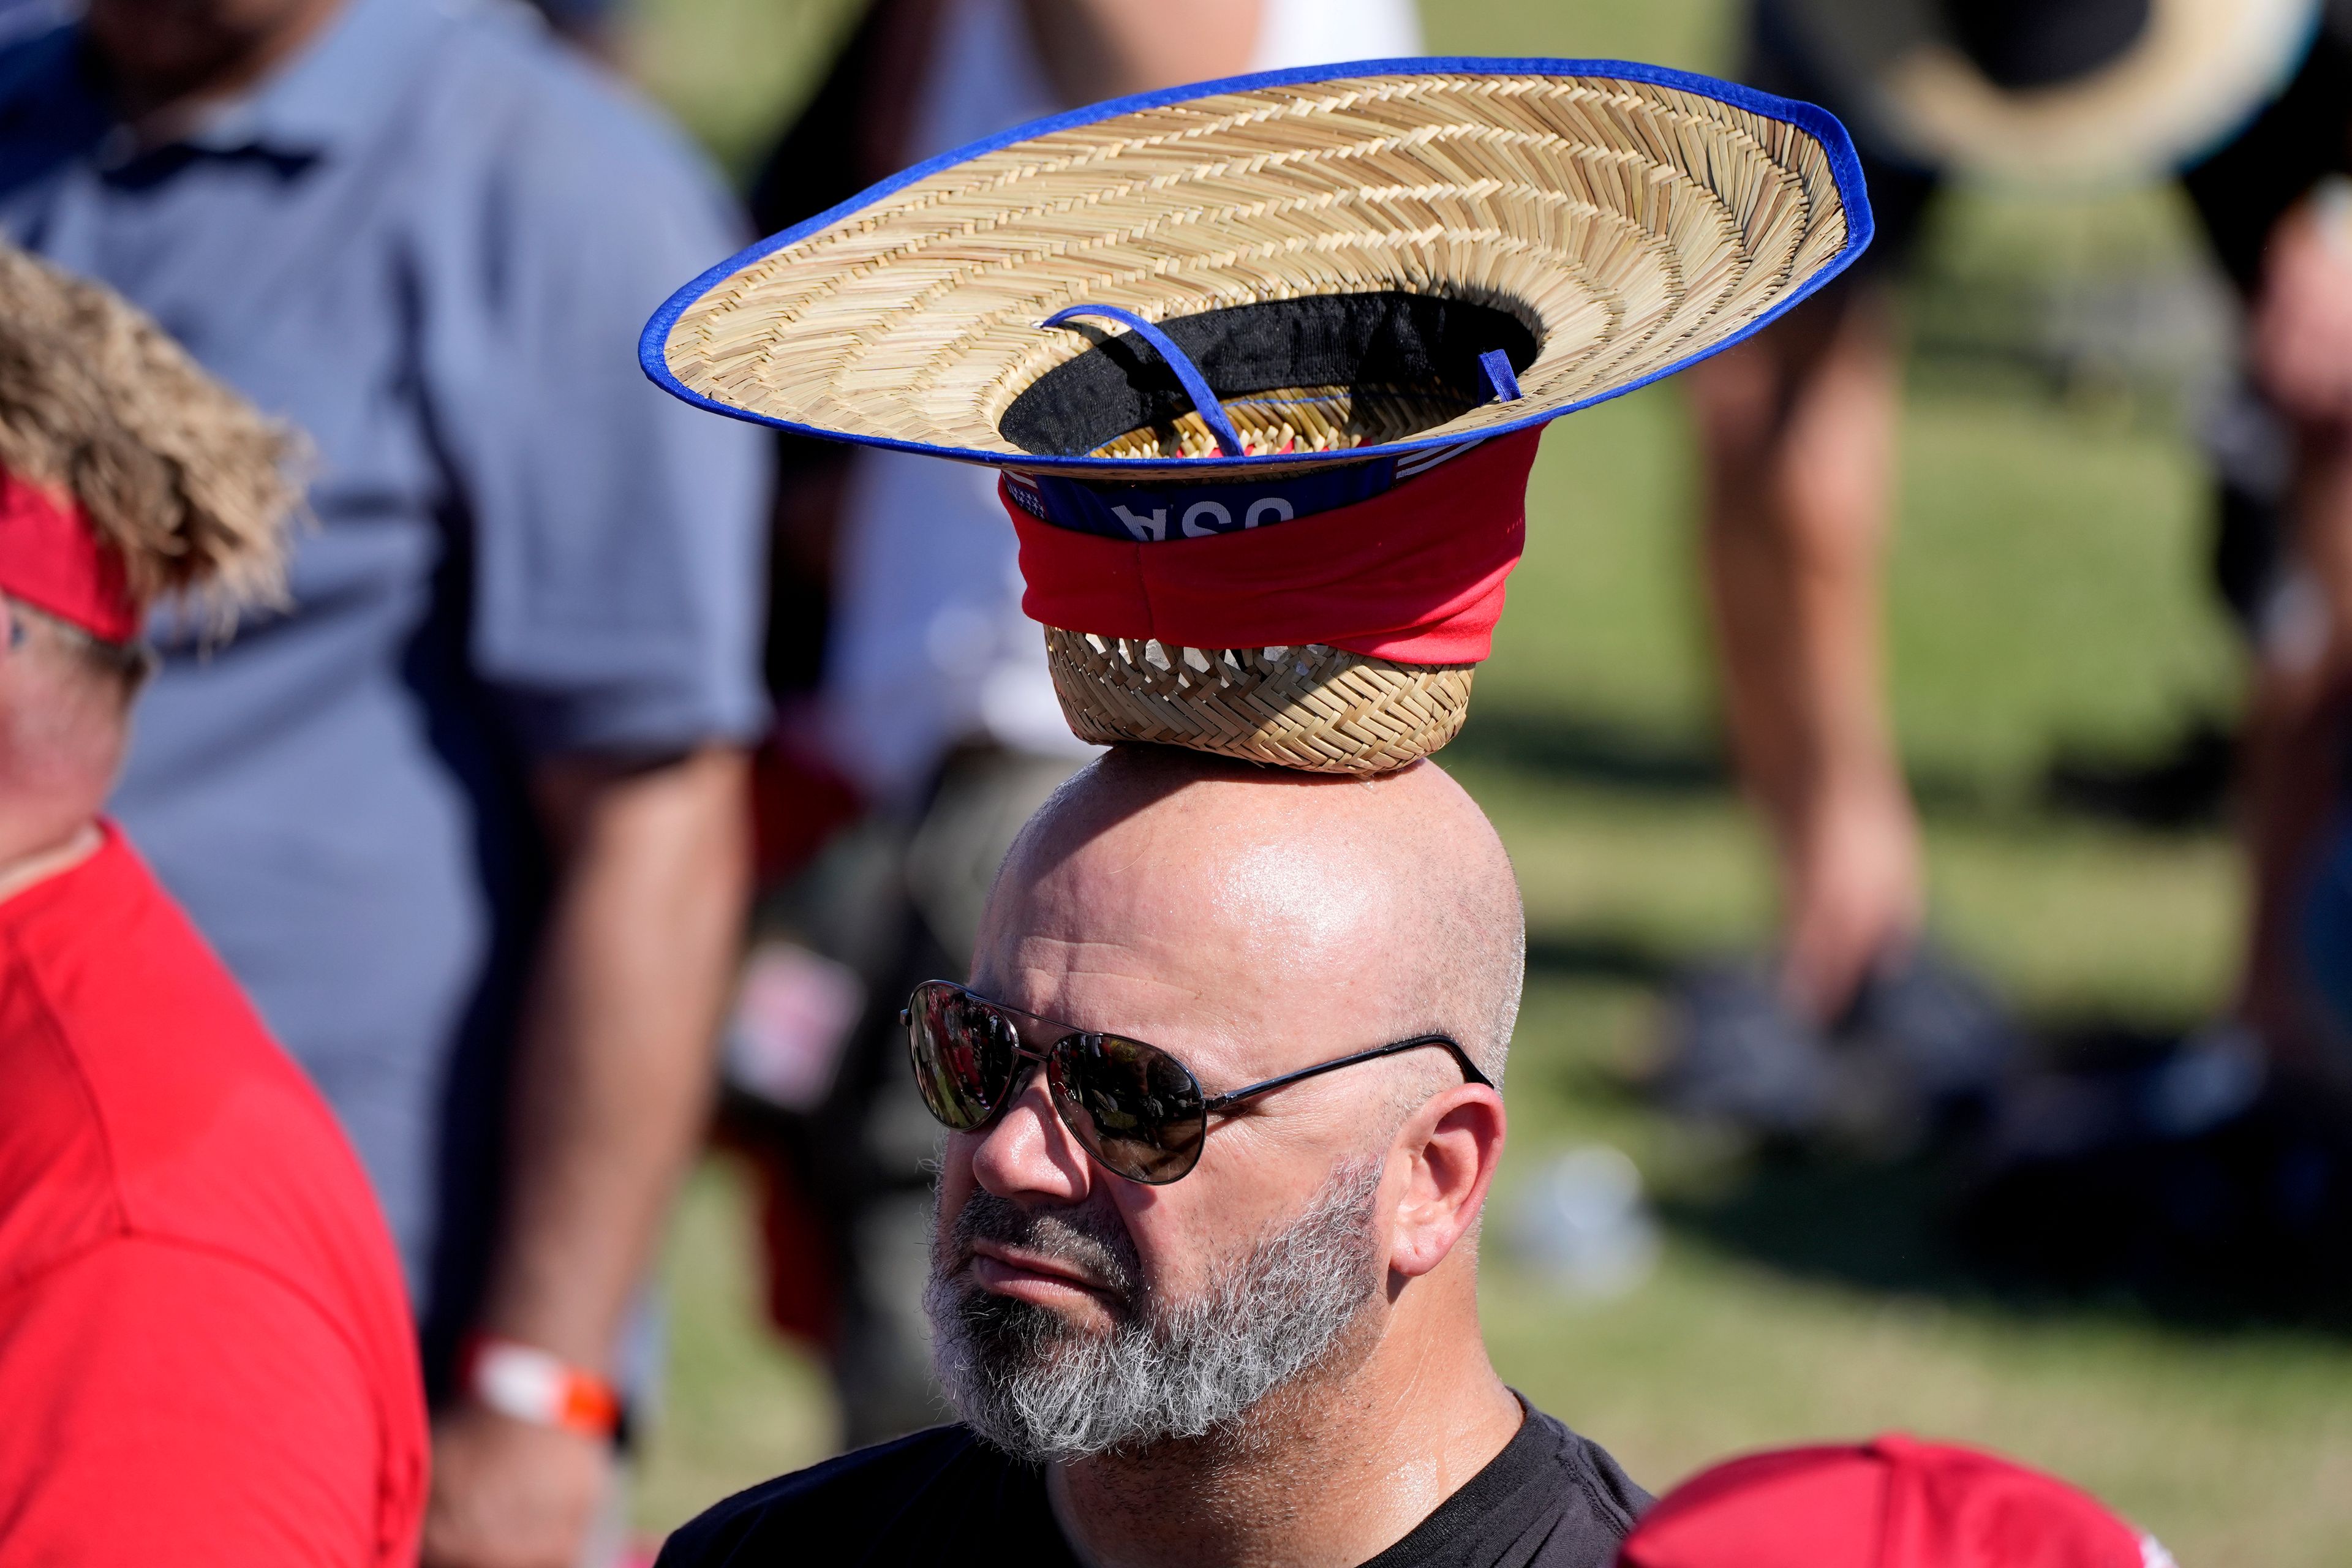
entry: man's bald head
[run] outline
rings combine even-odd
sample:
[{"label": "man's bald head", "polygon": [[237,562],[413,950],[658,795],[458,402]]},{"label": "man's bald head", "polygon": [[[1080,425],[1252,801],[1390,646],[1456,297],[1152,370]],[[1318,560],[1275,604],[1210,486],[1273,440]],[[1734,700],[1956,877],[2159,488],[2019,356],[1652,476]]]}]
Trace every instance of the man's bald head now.
[{"label": "man's bald head", "polygon": [[[1524,968],[1524,917],[1517,882],[1500,840],[1475,804],[1450,776],[1428,763],[1366,779],[1282,772],[1171,747],[1118,746],[1074,777],[1030,820],[1001,871],[978,956],[982,985],[1021,939],[1086,940],[1085,922],[1159,949],[1164,984],[1191,988],[1212,1012],[1223,1006],[1237,1030],[1300,1001],[1347,1016],[1358,1047],[1422,1033],[1449,1034],[1499,1083],[1518,1004]],[[1440,1053],[1432,1053],[1431,1075],[1453,1074]]]}]

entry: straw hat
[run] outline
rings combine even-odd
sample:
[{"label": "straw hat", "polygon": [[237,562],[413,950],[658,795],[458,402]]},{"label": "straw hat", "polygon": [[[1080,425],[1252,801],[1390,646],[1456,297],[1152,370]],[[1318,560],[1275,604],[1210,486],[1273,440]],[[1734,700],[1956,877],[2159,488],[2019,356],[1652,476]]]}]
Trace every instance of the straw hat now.
[{"label": "straw hat", "polygon": [[[705,408],[805,434],[998,466],[1065,711],[1082,738],[1166,741],[1315,770],[1373,771],[1412,761],[1452,738],[1517,550],[1532,434],[1549,419],[1659,378],[1751,332],[1825,282],[1867,244],[1870,219],[1850,141],[1823,111],[1700,77],[1617,62],[1413,58],[1269,73],[1120,100],[1040,121],[927,163],[718,266],[675,294],[646,326],[640,358],[656,383]],[[1431,499],[1469,489],[1478,503],[1438,531]],[[1223,583],[1254,607],[1228,614]]]},{"label": "straw hat", "polygon": [[2321,0],[1781,0],[1780,12],[1865,138],[1926,164],[2014,183],[2050,185],[2106,184],[2168,174],[2221,142],[2284,85],[2307,48],[2320,22]]}]

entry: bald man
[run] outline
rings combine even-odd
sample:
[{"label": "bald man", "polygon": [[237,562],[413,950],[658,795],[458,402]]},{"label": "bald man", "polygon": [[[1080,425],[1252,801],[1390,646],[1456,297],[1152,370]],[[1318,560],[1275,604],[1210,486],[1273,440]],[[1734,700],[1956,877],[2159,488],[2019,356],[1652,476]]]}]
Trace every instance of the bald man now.
[{"label": "bald man", "polygon": [[1484,1351],[1476,1307],[1476,1223],[1506,1139],[1501,1076],[1523,976],[1524,921],[1514,874],[1495,832],[1458,784],[1428,763],[1368,781],[1269,772],[1185,752],[1122,746],[1076,776],[1029,822],[994,885],[969,987],[929,982],[909,1001],[909,1048],[927,1104],[946,1125],[929,1297],[940,1376],[962,1422],[845,1457],[739,1495],[677,1532],[660,1559],[672,1568],[784,1561],[822,1539],[827,1562],[879,1564],[1240,1564],[1604,1568],[1648,1499],[1599,1447],[1528,1406],[1500,1381]]}]

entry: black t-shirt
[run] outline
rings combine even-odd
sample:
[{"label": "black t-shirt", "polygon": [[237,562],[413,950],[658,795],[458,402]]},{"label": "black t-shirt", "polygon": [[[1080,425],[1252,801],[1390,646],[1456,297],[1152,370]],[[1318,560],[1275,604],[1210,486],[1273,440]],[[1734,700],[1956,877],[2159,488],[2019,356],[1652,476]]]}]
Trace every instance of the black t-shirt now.
[{"label": "black t-shirt", "polygon": [[[959,1426],[936,1428],[843,1457],[749,1490],[720,1503],[673,1534],[656,1568],[755,1568],[819,1561],[846,1568],[981,1568],[999,1563],[1027,1568],[1077,1568],[1051,1511],[1041,1468],[1008,1458]],[[1493,1460],[1398,1542],[1369,1561],[1362,1568],[1610,1568],[1620,1542],[1651,1500],[1601,1448],[1530,1407],[1518,1433]]]}]

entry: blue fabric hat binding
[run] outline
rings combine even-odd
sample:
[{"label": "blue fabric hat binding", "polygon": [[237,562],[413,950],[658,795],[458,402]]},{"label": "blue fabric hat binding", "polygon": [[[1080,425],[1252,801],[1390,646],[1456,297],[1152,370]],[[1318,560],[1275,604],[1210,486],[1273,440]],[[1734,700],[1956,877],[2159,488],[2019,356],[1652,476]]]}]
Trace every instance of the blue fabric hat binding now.
[{"label": "blue fabric hat binding", "polygon": [[[1845,214],[1846,240],[1836,256],[1737,332],[1648,373],[1566,403],[1533,408],[1521,418],[1480,430],[1480,440],[1538,425],[1646,386],[1752,336],[1830,283],[1865,250],[1874,232],[1860,163],[1849,132],[1827,110],[1702,75],[1622,60],[1534,58],[1419,57],[1337,63],[1245,75],[1114,100],[1029,122],[926,161],[790,229],[757,242],[711,268],[672,295],[650,318],[639,340],[639,363],[648,377],[677,397],[711,412],[811,437],[1009,468],[1082,475],[1117,468],[1122,477],[1179,469],[1197,459],[1045,455],[935,445],[873,434],[807,426],[722,402],[687,386],[669,369],[665,353],[671,330],[686,310],[727,279],[781,248],[824,230],[934,174],[1023,141],[1130,113],[1219,94],[1362,77],[1433,75],[1552,76],[1627,80],[1698,94],[1801,129],[1822,147]],[[1316,454],[1268,454],[1221,458],[1220,467],[1293,468],[1304,464],[1361,464],[1369,457],[1397,458],[1459,446],[1462,437],[1437,434],[1369,447]]]}]

